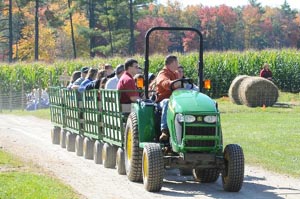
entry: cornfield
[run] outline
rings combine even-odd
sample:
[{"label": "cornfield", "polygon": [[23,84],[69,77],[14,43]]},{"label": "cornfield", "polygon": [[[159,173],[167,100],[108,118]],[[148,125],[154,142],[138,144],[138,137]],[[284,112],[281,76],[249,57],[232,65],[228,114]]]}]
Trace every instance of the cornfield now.
[{"label": "cornfield", "polygon": [[[266,62],[270,64],[270,68],[273,73],[273,78],[274,82],[281,91],[297,93],[295,92],[300,92],[300,51],[293,49],[285,49],[281,50],[273,50],[255,51],[253,50],[241,52],[230,51],[224,52],[209,52],[204,54],[204,79],[211,79],[212,85],[211,90],[205,92],[213,97],[219,97],[227,95],[231,82],[236,76],[241,75],[258,76],[262,65]],[[20,62],[10,65],[4,63],[0,64],[0,92],[5,93],[12,88],[16,91],[21,90],[23,84],[23,89],[27,91],[40,86],[44,88],[48,87],[50,84],[55,85],[60,85],[59,76],[63,74],[70,75],[74,70],[78,70],[83,66],[98,67],[102,64],[109,63],[115,66],[127,59],[123,57],[114,57],[109,59],[100,58],[84,60],[77,60],[59,61],[52,63],[37,62],[31,63]],[[180,64],[184,66],[185,70],[185,76],[194,79],[197,83],[197,71],[198,55],[196,52],[188,54],[177,54],[179,58]],[[164,66],[164,55],[152,55],[150,58],[150,72],[156,74]],[[137,59],[143,68],[144,63],[144,59],[142,55],[132,56]]]}]

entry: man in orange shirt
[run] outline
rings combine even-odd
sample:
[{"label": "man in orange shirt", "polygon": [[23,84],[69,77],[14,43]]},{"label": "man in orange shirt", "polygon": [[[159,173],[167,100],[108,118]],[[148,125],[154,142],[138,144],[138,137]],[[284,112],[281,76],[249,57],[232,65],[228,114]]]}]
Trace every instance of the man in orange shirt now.
[{"label": "man in orange shirt", "polygon": [[[178,79],[179,78],[178,69],[179,65],[177,57],[173,55],[168,55],[165,59],[165,67],[159,72],[155,81],[156,81],[156,88],[155,88],[157,95],[157,101],[162,109],[161,124],[161,135],[159,139],[161,141],[167,141],[169,137],[169,131],[167,125],[167,113],[169,98],[171,96],[172,92],[170,86],[173,81]],[[182,83],[178,82],[174,84],[174,89],[179,88],[180,88]]]}]

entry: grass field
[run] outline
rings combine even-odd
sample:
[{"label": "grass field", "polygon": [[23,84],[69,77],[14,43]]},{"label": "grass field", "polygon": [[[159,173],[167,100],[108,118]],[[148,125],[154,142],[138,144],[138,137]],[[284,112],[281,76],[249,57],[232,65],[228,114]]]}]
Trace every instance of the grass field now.
[{"label": "grass field", "polygon": [[7,153],[0,149],[0,198],[6,199],[10,198],[17,199],[32,198],[55,199],[65,198],[72,199],[80,198],[71,188],[63,184],[56,179],[45,174],[33,165],[29,163],[24,163],[11,155],[12,154]]},{"label": "grass field", "polygon": [[[223,134],[224,134],[224,144],[235,143],[240,144],[243,148],[247,164],[258,165],[270,170],[280,173],[288,174],[296,177],[300,177],[300,150],[299,146],[300,136],[300,130],[299,126],[300,122],[300,106],[288,106],[248,108],[247,106],[235,105],[229,102],[228,98],[222,98],[217,100],[221,114]],[[290,104],[298,104],[300,101],[300,94],[281,94],[280,102],[286,102]]]}]

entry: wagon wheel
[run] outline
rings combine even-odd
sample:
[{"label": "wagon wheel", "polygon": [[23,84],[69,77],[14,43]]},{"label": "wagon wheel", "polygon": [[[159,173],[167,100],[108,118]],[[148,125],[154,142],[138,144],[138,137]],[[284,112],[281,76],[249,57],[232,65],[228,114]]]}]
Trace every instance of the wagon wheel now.
[{"label": "wagon wheel", "polygon": [[123,175],[127,174],[126,173],[125,164],[125,159],[124,150],[122,148],[118,148],[117,154],[116,157],[116,168],[118,172],[118,174]]},{"label": "wagon wheel", "polygon": [[83,157],[86,159],[93,159],[93,151],[94,141],[86,137],[85,136],[83,143]]},{"label": "wagon wheel", "polygon": [[216,182],[220,174],[219,169],[215,168],[213,168],[199,169],[197,168],[193,170],[193,176],[195,180],[195,181],[203,183],[211,183]]},{"label": "wagon wheel", "polygon": [[60,145],[62,148],[66,148],[66,130],[62,129],[61,128],[60,135]]},{"label": "wagon wheel", "polygon": [[102,155],[103,143],[97,140],[96,142],[95,140],[94,147],[94,152],[93,150],[94,154],[93,153],[94,157],[94,159],[93,157],[95,164],[102,164]]},{"label": "wagon wheel", "polygon": [[70,133],[72,132],[67,132],[66,137],[66,147],[67,151],[71,152],[75,152],[75,141],[76,137],[75,134]]},{"label": "wagon wheel", "polygon": [[136,113],[132,112],[129,116],[127,122],[125,130],[125,163],[126,173],[128,177],[129,180],[132,181],[137,182],[142,180],[142,151],[139,147],[139,139],[138,128],[137,117]]},{"label": "wagon wheel", "polygon": [[52,144],[60,144],[60,134],[61,128],[59,127],[53,127],[55,128],[51,129],[51,138]]},{"label": "wagon wheel", "polygon": [[75,152],[77,156],[82,156],[83,154],[83,137],[81,135],[77,135],[76,137],[75,144]]},{"label": "wagon wheel", "polygon": [[234,192],[238,192],[241,188],[243,183],[244,175],[244,156],[242,148],[238,145],[234,144],[230,144],[225,147],[224,152],[224,160],[225,168],[222,174],[222,177],[223,187],[225,191]]},{"label": "wagon wheel", "polygon": [[163,156],[161,148],[159,144],[152,143],[146,145],[143,151],[142,166],[143,170],[142,170],[144,186],[147,191],[154,192],[159,192],[162,187],[164,175],[164,165]]},{"label": "wagon wheel", "polygon": [[114,146],[107,143],[104,143],[102,151],[102,162],[104,167],[107,168],[114,168],[116,164],[115,159],[116,161],[116,151]]}]

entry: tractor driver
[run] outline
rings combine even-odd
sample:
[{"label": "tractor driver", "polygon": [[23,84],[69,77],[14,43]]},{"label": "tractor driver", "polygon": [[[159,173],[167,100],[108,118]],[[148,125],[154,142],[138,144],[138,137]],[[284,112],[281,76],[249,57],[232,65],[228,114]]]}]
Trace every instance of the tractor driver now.
[{"label": "tractor driver", "polygon": [[121,77],[117,85],[117,89],[120,90],[125,90],[125,92],[121,92],[120,103],[125,104],[129,104],[132,102],[136,102],[139,97],[139,93],[134,91],[138,91],[137,90],[135,83],[135,80],[133,79],[134,75],[136,75],[138,71],[138,67],[139,67],[137,60],[130,58],[126,60],[124,65],[125,67],[125,72]]},{"label": "tractor driver", "polygon": [[[179,65],[177,57],[173,55],[168,55],[165,59],[165,65],[163,69],[159,72],[156,78],[156,88],[155,88],[157,96],[157,102],[162,109],[161,124],[161,134],[159,140],[162,141],[167,141],[169,137],[169,131],[167,125],[167,112],[169,99],[172,93],[170,86],[173,81],[179,79],[178,69]],[[177,81],[174,85],[174,89],[179,88],[181,87],[181,83]]]}]

